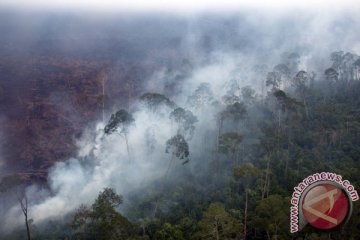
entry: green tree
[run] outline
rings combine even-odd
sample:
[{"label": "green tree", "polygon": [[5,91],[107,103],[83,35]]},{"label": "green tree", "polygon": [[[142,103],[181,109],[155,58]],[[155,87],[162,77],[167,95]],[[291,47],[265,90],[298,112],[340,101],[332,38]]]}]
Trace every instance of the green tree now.
[{"label": "green tree", "polygon": [[168,223],[164,223],[161,229],[156,232],[155,235],[155,239],[160,240],[185,240],[185,238],[183,236],[182,231],[176,226],[171,225],[173,224]]},{"label": "green tree", "polygon": [[289,197],[284,197],[280,195],[269,195],[268,197],[261,200],[258,204],[256,208],[256,216],[253,221],[254,225],[259,228],[265,230],[267,236],[269,240],[272,239],[288,239],[290,201]]},{"label": "green tree", "polygon": [[200,231],[198,234],[201,239],[213,239],[218,240],[223,239],[221,240],[234,239],[241,239],[242,226],[239,221],[231,216],[224,208],[221,204],[217,203],[211,203],[207,210],[204,213],[202,218],[199,223]]},{"label": "green tree", "polygon": [[229,156],[232,161],[234,166],[238,161],[238,153],[240,148],[240,144],[241,144],[243,140],[243,136],[235,132],[227,132],[229,133],[222,134],[219,139],[218,151]]},{"label": "green tree", "polygon": [[178,134],[173,137],[169,139],[166,143],[166,147],[165,152],[171,154],[171,158],[175,157],[179,159],[187,159],[189,155],[189,147],[187,142],[181,134]]},{"label": "green tree", "polygon": [[245,191],[245,199],[244,220],[244,239],[246,239],[247,235],[247,228],[248,208],[248,197],[249,193],[251,190],[250,188],[253,183],[255,183],[255,179],[261,174],[259,169],[254,166],[253,164],[249,163],[241,165],[235,168],[234,169],[234,178],[240,180],[240,181],[244,187]]},{"label": "green tree", "polygon": [[116,211],[116,207],[122,203],[122,197],[116,193],[112,188],[106,188],[101,192],[100,192],[94,203],[89,207],[82,205],[76,212],[73,218],[72,225],[76,235],[81,239],[98,239],[103,240],[120,239],[126,239],[133,235],[133,225],[124,217]]}]

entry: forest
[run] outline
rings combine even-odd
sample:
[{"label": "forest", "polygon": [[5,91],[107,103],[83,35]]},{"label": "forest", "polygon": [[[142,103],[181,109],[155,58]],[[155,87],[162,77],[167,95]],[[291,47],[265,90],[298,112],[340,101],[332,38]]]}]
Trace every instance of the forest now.
[{"label": "forest", "polygon": [[[339,28],[334,32],[318,32],[317,21],[304,14],[298,19],[288,15],[268,23],[247,14],[225,17],[211,15],[188,20],[172,17],[144,17],[128,22],[129,17],[106,20],[93,19],[89,23],[74,16],[43,16],[19,23],[13,20],[19,16],[3,15],[0,31],[9,33],[0,37],[0,131],[0,215],[0,239],[53,240],[58,239],[109,240],[113,239],[136,240],[169,240],[292,239],[297,240],[360,239],[360,203],[354,201],[350,221],[334,230],[324,232],[308,226],[296,233],[290,233],[290,200],[295,187],[306,177],[317,172],[334,172],[349,180],[356,189],[360,185],[360,57],[353,29],[359,24],[351,17],[337,18],[329,24]],[[27,26],[28,30],[8,30],[17,25]],[[23,39],[18,37],[21,31],[30,37]],[[316,39],[327,40],[323,47]]]}]

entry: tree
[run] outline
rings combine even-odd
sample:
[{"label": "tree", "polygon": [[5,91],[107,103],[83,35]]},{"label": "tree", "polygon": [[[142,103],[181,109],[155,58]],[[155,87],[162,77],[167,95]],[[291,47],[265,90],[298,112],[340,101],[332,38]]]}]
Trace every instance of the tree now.
[{"label": "tree", "polygon": [[271,91],[274,91],[280,88],[281,84],[281,74],[277,72],[269,72],[267,75],[266,81],[266,85],[267,87],[271,87]]},{"label": "tree", "polygon": [[105,188],[98,196],[90,208],[82,204],[73,217],[72,227],[78,237],[85,239],[98,239],[102,240],[121,239],[126,239],[133,235],[133,226],[126,218],[116,211],[116,207],[122,203],[122,197],[115,192],[112,188]]},{"label": "tree", "polygon": [[300,62],[300,55],[298,53],[294,52],[290,53],[287,57],[286,64],[289,68],[291,74],[293,74],[297,72],[298,71],[298,67]]},{"label": "tree", "polygon": [[177,123],[178,127],[178,134],[180,134],[184,136],[188,136],[188,139],[191,139],[193,135],[195,128],[194,124],[198,121],[191,111],[179,107],[175,109],[170,113],[170,119],[176,123]]},{"label": "tree", "polygon": [[[166,145],[165,153],[167,153],[171,154],[171,156],[168,167],[165,173],[164,182],[166,181],[169,172],[174,158],[179,158],[177,159],[186,160],[182,163],[185,164],[189,162],[188,155],[189,157],[189,148],[188,144],[182,135],[178,134],[167,140]],[[155,205],[154,216],[154,218],[156,214],[159,201],[157,200]]]},{"label": "tree", "polygon": [[297,114],[300,106],[301,108],[303,105],[297,101],[296,100],[296,99],[289,97],[285,92],[281,90],[278,90],[274,92],[273,95],[276,99],[278,104],[279,104],[280,109],[279,110],[290,116],[292,115],[290,114]]},{"label": "tree", "polygon": [[213,239],[218,240],[237,239],[241,239],[241,225],[239,221],[231,216],[224,208],[220,203],[211,203],[207,210],[204,213],[202,218],[199,224],[200,230],[199,234],[201,239]]},{"label": "tree", "polygon": [[128,133],[129,129],[129,128],[134,122],[135,121],[131,114],[126,111],[127,110],[122,109],[113,114],[112,114],[110,119],[108,123],[105,127],[104,130],[105,134],[109,135],[117,131],[122,134],[124,134]]},{"label": "tree", "polygon": [[290,78],[290,69],[284,64],[279,64],[275,66],[273,70],[280,78],[280,83],[278,83],[282,85],[283,86],[279,86],[283,89],[285,89]]},{"label": "tree", "polygon": [[195,109],[201,109],[214,103],[215,101],[214,95],[211,89],[211,87],[209,83],[201,83],[196,89],[192,95],[188,97],[188,102],[187,100],[188,105],[194,108]]},{"label": "tree", "polygon": [[145,141],[147,148],[147,152],[150,154],[154,152],[155,148],[157,142],[156,137],[157,126],[155,125],[151,125],[153,126],[148,127],[145,132]]},{"label": "tree", "polygon": [[325,72],[326,80],[330,82],[328,83],[337,83],[338,81],[338,77],[339,75],[337,71],[333,68],[329,68],[325,70]]},{"label": "tree", "polygon": [[168,153],[170,153],[172,158],[175,157],[179,159],[187,159],[189,155],[189,148],[188,144],[182,135],[178,134],[173,137],[169,139],[166,143],[166,148],[165,152]]},{"label": "tree", "polygon": [[221,117],[225,119],[226,118],[232,119],[234,121],[238,121],[244,118],[247,112],[246,109],[245,105],[243,103],[235,102],[236,103],[226,106],[225,110],[221,112]]},{"label": "tree", "polygon": [[260,174],[260,170],[250,163],[249,163],[241,165],[235,168],[234,169],[234,175],[235,179],[239,179],[242,183],[245,189],[245,199],[244,220],[244,239],[246,239],[247,235],[247,227],[248,207],[248,194],[250,190],[250,185],[255,182],[254,181]]},{"label": "tree", "polygon": [[239,81],[237,77],[233,77],[235,78],[231,78],[228,82],[227,81],[225,87],[227,90],[226,94],[222,97],[222,101],[223,100],[225,104],[232,104],[240,101],[240,88]]},{"label": "tree", "polygon": [[155,235],[155,239],[160,240],[185,240],[185,238],[183,236],[182,231],[176,226],[171,225],[173,224],[168,223],[164,223],[161,229],[156,232]]},{"label": "tree", "polygon": [[[355,76],[354,80],[360,80],[360,57],[358,57],[358,59],[353,63],[354,71],[354,76],[355,74],[354,78]],[[1,97],[1,93],[0,95]]]},{"label": "tree", "polygon": [[289,219],[289,215],[290,201],[288,197],[283,197],[280,195],[270,195],[266,198],[262,199],[259,203],[256,208],[256,212],[257,214],[253,221],[255,225],[261,229],[264,229],[269,240],[272,239],[289,239],[288,232]]},{"label": "tree", "polygon": [[259,79],[261,79],[261,97],[264,97],[265,95],[266,79],[264,76],[266,75],[268,67],[264,64],[258,64],[260,65],[255,65],[254,70],[256,74],[257,74]]},{"label": "tree", "polygon": [[159,113],[160,109],[163,107],[168,107],[166,108],[174,109],[176,106],[176,104],[165,96],[161,94],[157,93],[144,93],[140,98],[141,102],[151,111],[154,113]]},{"label": "tree", "polygon": [[308,90],[310,82],[313,78],[313,76],[310,76],[307,72],[303,71],[299,71],[293,80],[293,84],[295,88],[295,90],[301,99],[304,107],[306,115],[308,118],[309,114],[307,101],[308,95]]},{"label": "tree", "polygon": [[30,225],[32,221],[33,220],[28,218],[28,199],[25,193],[24,192],[24,185],[26,182],[28,180],[19,174],[13,174],[3,178],[0,183],[0,191],[1,193],[9,191],[14,189],[16,193],[16,198],[20,205],[22,213],[23,213],[25,220],[26,231],[28,240],[31,240],[31,236]]},{"label": "tree", "polygon": [[119,132],[121,136],[122,135],[124,136],[126,144],[127,152],[130,159],[130,153],[128,139],[128,135],[130,126],[132,126],[135,120],[134,119],[130,113],[123,109],[122,109],[113,114],[112,114],[110,119],[108,123],[105,127],[104,130],[105,134],[109,135],[113,133],[114,132]]},{"label": "tree", "polygon": [[238,152],[240,148],[240,145],[243,139],[243,137],[239,134],[235,132],[227,132],[229,133],[222,134],[219,139],[219,142],[218,151],[225,154],[229,155],[233,162],[234,167],[235,166],[238,156]]},{"label": "tree", "polygon": [[237,126],[238,129],[240,124],[240,120],[244,119],[247,112],[245,105],[242,103],[236,102],[232,104],[227,106],[226,107],[226,108],[218,114],[218,125],[219,123],[218,132],[218,142],[222,131],[223,124],[226,119],[228,119],[234,122]]},{"label": "tree", "polygon": [[242,98],[245,104],[248,106],[252,105],[255,102],[256,98],[255,93],[256,93],[254,89],[253,90],[250,86],[246,86],[242,88],[241,91]]}]

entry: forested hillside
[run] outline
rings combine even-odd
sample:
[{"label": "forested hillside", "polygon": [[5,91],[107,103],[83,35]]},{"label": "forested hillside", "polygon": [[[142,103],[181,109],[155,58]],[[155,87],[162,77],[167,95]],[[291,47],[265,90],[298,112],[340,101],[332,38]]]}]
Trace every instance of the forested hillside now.
[{"label": "forested hillside", "polygon": [[266,11],[259,13],[244,10],[238,13],[159,15],[155,14],[91,15],[84,12],[51,14],[42,12],[29,13],[0,10],[0,47],[0,233],[0,239],[87,239],[201,240],[252,239],[360,239],[360,204],[353,202],[352,216],[347,224],[332,231],[322,232],[308,226],[298,233],[290,234],[290,200],[295,187],[306,177],[317,172],[334,172],[349,180],[357,190],[360,185],[359,168],[360,146],[360,56],[357,30],[360,25],[357,15],[343,12],[331,15],[302,11],[276,12]]},{"label": "forested hillside", "polygon": [[[212,92],[210,84],[201,83],[187,99],[188,110],[160,93],[143,93],[139,102],[153,118],[169,118],[175,136],[164,140],[166,148],[159,150],[167,153],[168,159],[162,164],[167,165],[164,175],[148,185],[140,195],[130,195],[131,206],[122,214],[116,211],[123,198],[111,188],[103,189],[93,203],[79,206],[76,211],[70,212],[64,220],[55,220],[40,228],[29,222],[33,239],[246,239],[356,239],[360,238],[359,225],[359,204],[355,202],[352,219],[344,228],[333,232],[321,233],[309,228],[293,236],[289,232],[289,217],[290,197],[294,187],[305,177],[315,172],[328,171],[341,174],[356,186],[360,184],[358,175],[360,120],[360,100],[359,57],[350,53],[336,52],[331,55],[332,64],[319,75],[301,70],[289,64],[296,60],[297,54],[289,54],[289,62],[277,65],[262,77],[268,93],[263,96],[248,86],[240,88],[235,78],[231,80],[229,89],[220,100]],[[133,124],[142,124],[127,110],[119,109],[110,119],[104,129],[103,138],[119,135],[124,138],[127,145],[132,145],[127,138],[131,133]],[[196,129],[200,120],[195,113],[216,113],[209,118],[215,123],[212,129]],[[147,129],[148,138],[144,146],[148,147],[148,157],[156,148],[156,129]],[[128,164],[136,164],[136,154],[127,147]],[[24,239],[21,228],[10,235],[5,239]],[[195,172],[189,168],[194,158],[201,158]],[[193,155],[193,139],[201,139]]]}]

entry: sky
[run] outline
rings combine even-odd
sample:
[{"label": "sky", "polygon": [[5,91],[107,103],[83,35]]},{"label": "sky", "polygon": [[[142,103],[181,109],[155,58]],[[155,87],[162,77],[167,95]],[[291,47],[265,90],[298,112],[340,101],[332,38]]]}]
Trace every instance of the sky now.
[{"label": "sky", "polygon": [[270,10],[307,9],[321,10],[322,9],[337,9],[341,8],[350,9],[359,8],[360,4],[357,0],[315,0],[311,1],[299,0],[223,0],[177,0],[175,1],[163,0],[93,0],[32,0],[0,0],[0,7],[20,9],[51,10],[67,9],[78,10],[103,11],[165,11],[188,12],[234,10],[248,8],[260,8]]}]

